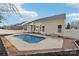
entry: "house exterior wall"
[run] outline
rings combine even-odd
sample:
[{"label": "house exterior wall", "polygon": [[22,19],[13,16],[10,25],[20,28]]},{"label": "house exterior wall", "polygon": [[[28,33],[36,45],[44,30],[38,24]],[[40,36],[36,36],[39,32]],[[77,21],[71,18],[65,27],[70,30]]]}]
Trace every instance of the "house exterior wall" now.
[{"label": "house exterior wall", "polygon": [[33,32],[31,30],[31,26],[29,24],[25,26],[27,26],[27,32]]},{"label": "house exterior wall", "polygon": [[[60,18],[62,19],[58,19],[49,21],[35,22],[34,24],[35,26],[39,26],[37,30],[34,31],[42,34],[61,34],[59,33],[58,32],[58,25],[62,25],[62,31],[63,33],[64,25],[64,19]],[[40,25],[43,26],[45,26],[45,31],[43,33],[42,28],[40,32]]]},{"label": "house exterior wall", "polygon": [[[30,23],[29,24],[30,27],[27,27],[30,29],[27,29],[31,31],[29,32],[32,32],[44,34],[62,34],[63,30],[65,26],[64,25],[65,21],[64,23],[65,17],[60,17],[62,18],[57,18],[49,20],[44,20],[38,21],[34,21]],[[62,32],[60,33],[58,33],[58,25],[62,25]],[[45,27],[45,31],[43,31],[42,27],[44,26]],[[31,26],[32,26],[32,27],[31,28]],[[35,27],[34,28],[34,26],[35,26]],[[41,28],[40,29],[40,27],[41,27]]]}]

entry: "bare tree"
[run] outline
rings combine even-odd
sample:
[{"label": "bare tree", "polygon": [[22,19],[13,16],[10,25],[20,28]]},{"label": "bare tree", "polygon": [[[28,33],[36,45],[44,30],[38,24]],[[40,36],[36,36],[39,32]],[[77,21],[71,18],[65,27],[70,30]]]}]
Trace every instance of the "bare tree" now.
[{"label": "bare tree", "polygon": [[5,21],[5,16],[4,18],[1,14],[0,16],[0,22],[1,24],[4,19]]}]

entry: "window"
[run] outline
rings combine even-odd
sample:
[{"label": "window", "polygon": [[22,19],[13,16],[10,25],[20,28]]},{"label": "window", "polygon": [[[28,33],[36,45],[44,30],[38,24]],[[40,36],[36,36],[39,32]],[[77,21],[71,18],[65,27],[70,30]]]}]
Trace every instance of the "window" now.
[{"label": "window", "polygon": [[61,33],[62,31],[62,25],[58,25],[58,33]]},{"label": "window", "polygon": [[45,32],[45,26],[42,26],[42,31]]},{"label": "window", "polygon": [[34,26],[34,32],[35,30],[35,24]]},{"label": "window", "polygon": [[40,32],[41,30],[41,24],[40,26]]},{"label": "window", "polygon": [[31,25],[31,32],[33,28],[33,25]]}]

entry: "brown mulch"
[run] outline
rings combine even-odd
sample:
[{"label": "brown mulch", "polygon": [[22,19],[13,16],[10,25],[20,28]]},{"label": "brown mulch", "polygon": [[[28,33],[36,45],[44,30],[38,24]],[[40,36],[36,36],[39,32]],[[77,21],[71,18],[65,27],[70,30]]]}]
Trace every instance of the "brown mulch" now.
[{"label": "brown mulch", "polygon": [[7,56],[7,52],[1,39],[0,37],[0,56]]}]

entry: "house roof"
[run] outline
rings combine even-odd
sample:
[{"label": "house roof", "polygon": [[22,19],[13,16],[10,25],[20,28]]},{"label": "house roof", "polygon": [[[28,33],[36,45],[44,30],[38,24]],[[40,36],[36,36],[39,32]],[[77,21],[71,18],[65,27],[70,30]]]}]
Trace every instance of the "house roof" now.
[{"label": "house roof", "polygon": [[65,20],[65,15],[67,14],[58,14],[60,15],[51,16],[42,18],[35,20],[32,21],[27,23],[27,24],[38,21],[43,21],[52,20],[64,18]]},{"label": "house roof", "polygon": [[[53,20],[63,18],[65,18],[65,14],[61,14],[59,15],[51,16],[43,18],[42,18],[35,20],[34,21],[42,21],[45,20],[43,21],[49,20]],[[32,21],[32,22],[33,22],[33,21]]]}]

